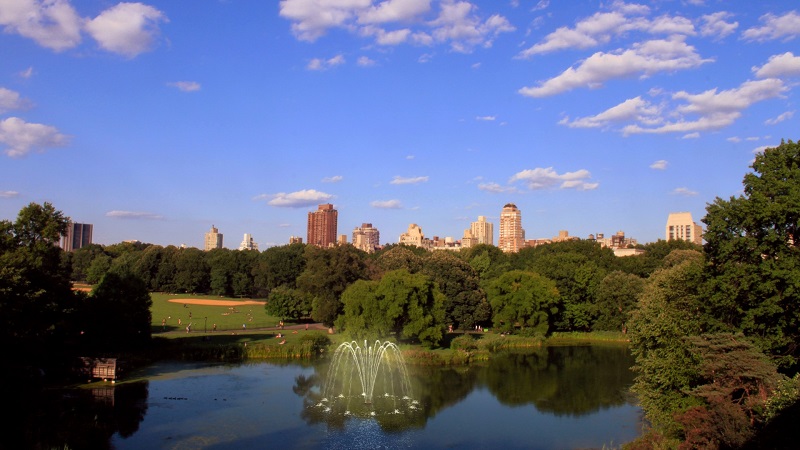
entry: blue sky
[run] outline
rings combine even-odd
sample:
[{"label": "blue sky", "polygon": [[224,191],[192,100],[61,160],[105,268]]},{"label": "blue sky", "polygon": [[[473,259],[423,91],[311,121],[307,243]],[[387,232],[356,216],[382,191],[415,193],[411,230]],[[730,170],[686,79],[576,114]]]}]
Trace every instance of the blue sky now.
[{"label": "blue sky", "polygon": [[225,236],[225,247],[237,248],[246,232],[262,247],[287,244],[290,236],[306,237],[306,215],[322,203],[333,203],[339,212],[339,234],[351,236],[353,228],[367,221],[380,230],[382,243],[396,242],[411,222],[420,225],[425,235],[458,238],[480,214],[496,224],[503,205],[512,201],[520,208],[527,238],[550,238],[565,228],[574,236],[621,231],[643,243],[663,238],[668,213],[688,210],[699,223],[709,202],[741,193],[741,181],[758,150],[798,137],[797,91],[800,80],[800,14],[792,1],[737,2],[685,0],[643,2],[484,0],[350,0],[216,1],[124,3],[65,0],[4,0],[0,6],[0,217],[12,220],[28,202],[51,202],[75,221],[94,224],[94,241],[103,245],[133,239],[156,244],[202,246],[203,234],[214,224]]}]

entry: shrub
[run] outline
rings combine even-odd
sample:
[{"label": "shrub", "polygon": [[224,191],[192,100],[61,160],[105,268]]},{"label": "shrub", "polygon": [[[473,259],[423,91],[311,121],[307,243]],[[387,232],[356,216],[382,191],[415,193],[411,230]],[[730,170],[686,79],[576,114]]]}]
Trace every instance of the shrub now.
[{"label": "shrub", "polygon": [[468,334],[464,334],[453,339],[450,344],[450,348],[454,350],[472,351],[477,349],[477,344],[475,339],[472,335]]}]

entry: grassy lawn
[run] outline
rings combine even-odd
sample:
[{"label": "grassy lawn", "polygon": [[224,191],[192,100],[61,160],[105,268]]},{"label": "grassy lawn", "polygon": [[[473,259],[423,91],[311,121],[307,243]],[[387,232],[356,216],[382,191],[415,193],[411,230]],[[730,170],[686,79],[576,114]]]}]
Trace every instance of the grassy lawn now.
[{"label": "grassy lawn", "polygon": [[[191,323],[193,333],[206,331],[210,333],[215,323],[219,332],[243,331],[243,323],[248,330],[253,330],[277,326],[280,319],[266,314],[263,304],[257,304],[237,305],[237,302],[246,301],[250,299],[235,299],[216,296],[193,294],[177,294],[151,293],[153,304],[151,308],[152,318],[152,328],[154,335],[172,332],[186,332],[186,326]],[[202,299],[220,301],[230,304],[218,305],[200,305],[179,303],[180,299]],[[166,326],[162,328],[162,322],[165,318]]]}]

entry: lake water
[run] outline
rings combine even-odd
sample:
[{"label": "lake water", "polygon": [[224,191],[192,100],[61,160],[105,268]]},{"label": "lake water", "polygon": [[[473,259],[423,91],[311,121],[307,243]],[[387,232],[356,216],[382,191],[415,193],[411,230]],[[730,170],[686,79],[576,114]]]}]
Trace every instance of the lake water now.
[{"label": "lake water", "polygon": [[215,365],[183,363],[160,363],[126,377],[142,379],[115,384],[97,383],[94,389],[49,393],[46,409],[39,413],[36,424],[27,423],[29,437],[45,448],[184,449],[250,449],[283,448],[311,449],[394,448],[426,449],[431,448],[578,449],[616,447],[641,435],[641,411],[628,391],[634,377],[629,369],[632,361],[627,348],[615,346],[544,347],[533,352],[497,354],[488,363],[466,367],[409,367],[414,408],[380,411],[375,416],[334,414],[320,407],[321,388],[327,372],[327,362]]}]

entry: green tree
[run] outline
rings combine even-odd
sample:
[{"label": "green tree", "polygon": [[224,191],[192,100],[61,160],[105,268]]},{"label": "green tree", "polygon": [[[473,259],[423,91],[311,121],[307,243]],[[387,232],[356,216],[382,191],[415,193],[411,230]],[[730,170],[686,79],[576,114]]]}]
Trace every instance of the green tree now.
[{"label": "green tree", "polygon": [[712,315],[725,327],[743,332],[785,369],[797,367],[800,357],[800,248],[800,144],[789,141],[758,154],[752,165],[753,172],[746,174],[743,181],[744,194],[727,200],[717,198],[707,208],[707,214],[703,220],[707,227],[704,237],[707,261],[708,297]]},{"label": "green tree", "polygon": [[478,272],[482,283],[489,281],[498,277],[510,269],[509,256],[497,247],[493,245],[484,244],[480,244],[460,251],[460,256],[467,262]]},{"label": "green tree", "polygon": [[626,332],[629,314],[636,305],[637,298],[644,288],[645,280],[638,276],[620,271],[613,271],[604,278],[596,290],[596,302],[598,313],[598,317],[593,326],[593,330],[610,331],[619,331]]},{"label": "green tree", "polygon": [[195,293],[203,293],[208,292],[210,285],[210,271],[208,265],[205,260],[205,252],[196,248],[182,248],[179,252],[175,265],[176,271],[174,277],[175,287],[178,292]]},{"label": "green tree", "polygon": [[265,306],[265,311],[269,315],[284,319],[298,320],[302,318],[310,316],[312,307],[312,298],[308,293],[285,286],[279,286],[271,290]]},{"label": "green tree", "polygon": [[434,253],[423,260],[423,273],[436,283],[439,289],[445,296],[445,320],[457,329],[471,329],[475,324],[483,323],[490,319],[491,312],[484,292],[479,285],[479,277],[476,271],[465,261],[452,253],[439,251]]},{"label": "green tree", "polygon": [[504,274],[489,284],[487,290],[488,298],[494,313],[493,319],[494,327],[505,332],[512,332],[518,325],[523,334],[534,335],[546,335],[550,330],[559,306],[559,293],[554,282],[536,273],[514,270]]},{"label": "green tree", "polygon": [[310,245],[305,248],[304,256],[306,260],[305,270],[297,279],[297,288],[312,295],[313,299],[312,318],[328,326],[332,326],[337,317],[342,311],[341,294],[351,284],[360,279],[367,279],[366,253],[350,245],[346,245],[325,249]]},{"label": "green tree", "polygon": [[637,374],[633,388],[648,419],[657,428],[672,438],[681,437],[682,427],[675,421],[675,415],[702,403],[697,397],[691,396],[690,391],[699,383],[698,358],[693,353],[685,337],[699,335],[707,329],[703,300],[701,294],[703,283],[703,264],[699,261],[688,260],[676,266],[657,270],[648,280],[629,321],[629,334],[631,342],[631,350],[636,362],[634,368]]},{"label": "green tree", "polygon": [[5,351],[12,356],[41,355],[49,340],[57,331],[57,325],[61,322],[65,309],[74,307],[75,297],[71,289],[70,270],[61,264],[61,250],[57,245],[61,236],[66,232],[68,219],[50,203],[39,204],[32,203],[21,209],[15,222],[0,221],[0,334]]},{"label": "green tree", "polygon": [[89,244],[72,252],[71,263],[71,279],[77,281],[87,281],[88,273],[89,268],[95,258],[104,253],[103,247],[98,244]]},{"label": "green tree", "polygon": [[359,280],[347,288],[342,295],[343,313],[336,322],[337,327],[356,339],[383,338],[393,334],[405,339],[417,339],[424,345],[431,347],[438,345],[443,336],[444,318],[444,295],[440,293],[435,283],[423,274],[411,274],[405,268],[386,272],[380,281]]},{"label": "green tree", "polygon": [[295,288],[297,279],[303,272],[306,262],[304,256],[305,244],[292,244],[283,246],[271,247],[262,252],[257,258],[252,269],[252,273],[254,281],[254,288],[259,296],[267,296],[271,290],[281,286],[286,286],[290,288]]},{"label": "green tree", "polygon": [[423,263],[423,258],[417,254],[407,245],[395,245],[390,248],[381,252],[377,257],[377,265],[384,271],[388,271],[401,269],[405,269],[412,273],[417,273],[422,269]]},{"label": "green tree", "polygon": [[84,309],[82,329],[86,344],[91,348],[105,351],[135,348],[148,342],[151,337],[151,311],[152,301],[146,285],[140,278],[132,274],[120,274],[110,271],[93,290]]}]

